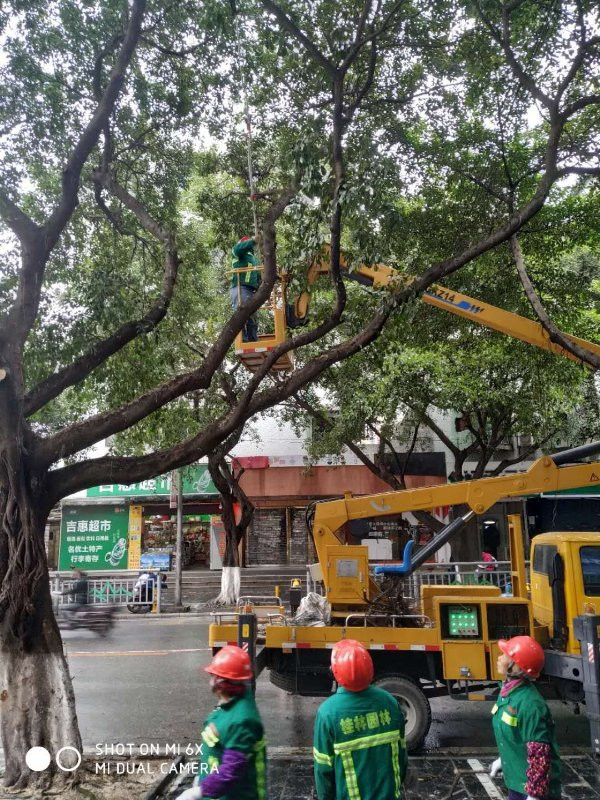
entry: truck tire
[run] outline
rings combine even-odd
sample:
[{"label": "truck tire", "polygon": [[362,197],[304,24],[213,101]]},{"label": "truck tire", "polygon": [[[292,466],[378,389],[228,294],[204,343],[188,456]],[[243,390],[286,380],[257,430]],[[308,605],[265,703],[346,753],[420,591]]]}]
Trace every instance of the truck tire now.
[{"label": "truck tire", "polygon": [[405,734],[408,752],[413,752],[421,746],[429,730],[431,723],[431,708],[427,698],[419,686],[409,679],[400,675],[393,674],[381,675],[374,681],[374,685],[386,690],[397,699],[404,713],[405,719]]},{"label": "truck tire", "polygon": [[269,679],[271,683],[280,689],[290,693],[294,693],[296,688],[296,678],[294,673],[290,672],[279,672],[272,669],[269,672]]}]

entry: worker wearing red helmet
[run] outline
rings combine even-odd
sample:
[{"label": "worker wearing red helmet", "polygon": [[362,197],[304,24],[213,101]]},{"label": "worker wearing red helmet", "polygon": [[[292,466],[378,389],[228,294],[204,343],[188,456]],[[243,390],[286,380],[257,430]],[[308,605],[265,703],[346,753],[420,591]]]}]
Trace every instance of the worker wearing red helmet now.
[{"label": "worker wearing red helmet", "polygon": [[539,676],[544,664],[544,652],[539,643],[529,636],[517,636],[507,640],[497,642],[501,652],[498,658],[497,669],[504,679],[497,702],[492,711],[494,732],[500,755],[493,763],[490,772],[493,778],[502,771],[505,784],[509,791],[508,800],[559,800],[561,792],[560,779],[560,759],[554,732],[554,722],[547,704],[532,682]]},{"label": "worker wearing red helmet", "polygon": [[371,656],[362,644],[354,640],[341,640],[332,649],[331,668],[338,687],[337,691],[319,707],[315,722],[313,755],[316,789],[319,800],[394,800],[400,799],[407,766],[407,757],[404,734],[404,716],[395,698],[385,690],[371,685],[374,673]]},{"label": "worker wearing red helmet", "polygon": [[263,725],[250,686],[253,675],[250,659],[245,650],[229,644],[218,651],[205,671],[211,675],[211,687],[218,699],[218,706],[206,719],[202,732],[202,752],[199,762],[199,785],[183,792],[176,800],[198,800],[202,798],[219,798],[223,800],[266,800],[266,751]]},{"label": "worker wearing red helmet", "polygon": [[[252,298],[261,283],[262,277],[261,271],[256,268],[260,263],[254,252],[257,240],[253,237],[244,236],[232,247],[232,270],[243,270],[232,274],[230,296],[233,309]],[[255,313],[247,321],[242,333],[244,341],[258,341],[258,323]]]}]

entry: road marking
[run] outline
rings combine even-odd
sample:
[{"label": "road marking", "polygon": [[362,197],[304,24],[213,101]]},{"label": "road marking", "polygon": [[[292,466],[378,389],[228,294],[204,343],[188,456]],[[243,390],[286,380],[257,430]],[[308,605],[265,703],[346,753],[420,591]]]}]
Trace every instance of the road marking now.
[{"label": "road marking", "polygon": [[493,782],[486,769],[478,759],[467,759],[468,764],[474,772],[477,778],[486,792],[489,798],[496,800],[504,800],[503,796]]},{"label": "road marking", "polygon": [[143,655],[162,656],[173,654],[204,652],[211,652],[213,648],[193,648],[181,649],[159,650],[145,650],[123,651],[75,651],[66,653],[70,657],[97,657],[130,656],[139,656]]}]

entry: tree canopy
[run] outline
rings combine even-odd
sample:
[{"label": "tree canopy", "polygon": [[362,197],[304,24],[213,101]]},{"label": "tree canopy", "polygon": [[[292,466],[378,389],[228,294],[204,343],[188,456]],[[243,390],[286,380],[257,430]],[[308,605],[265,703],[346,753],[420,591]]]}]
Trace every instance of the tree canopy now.
[{"label": "tree canopy", "polygon": [[[163,3],[153,1],[7,0],[1,8],[0,187],[1,251],[0,294],[0,678],[16,698],[15,681],[35,687],[36,724],[8,726],[2,713],[8,784],[24,787],[32,778],[23,765],[32,729],[61,744],[79,744],[70,680],[51,611],[42,531],[49,508],[65,494],[109,480],[131,483],[190,463],[221,445],[248,419],[297,393],[332,366],[362,351],[379,337],[389,319],[414,321],[415,297],[432,283],[479,267],[478,259],[510,243],[520,276],[550,331],[556,308],[541,249],[527,247],[543,208],[571,203],[574,217],[595,202],[600,124],[598,6],[594,0],[549,4],[523,0],[350,0],[342,5],[331,0],[260,0]],[[227,401],[214,390],[237,332],[267,299],[282,268],[302,287],[308,260],[324,238],[331,245],[330,295],[315,303],[313,322],[277,347]],[[263,281],[253,298],[230,315],[222,279],[231,242],[250,230],[256,209],[262,241]],[[410,287],[394,294],[348,292],[339,271],[342,245],[352,260],[396,259],[397,267],[417,277]],[[254,206],[248,201],[242,111],[247,100],[252,116]],[[561,218],[537,231],[549,253],[561,254]],[[297,354],[296,370],[273,379],[271,365],[290,349]],[[51,717],[45,697],[64,696],[66,714]],[[98,457],[89,449],[111,436],[115,451]],[[585,319],[597,323],[597,306],[590,300]],[[47,654],[43,670],[31,658]],[[580,258],[577,275],[589,274]],[[597,368],[595,353],[582,354]]]}]

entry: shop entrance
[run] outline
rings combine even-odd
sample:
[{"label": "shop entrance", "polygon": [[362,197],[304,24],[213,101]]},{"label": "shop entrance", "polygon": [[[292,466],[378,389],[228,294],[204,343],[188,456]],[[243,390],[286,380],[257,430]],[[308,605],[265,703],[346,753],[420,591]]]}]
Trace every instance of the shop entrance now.
[{"label": "shop entrance", "polygon": [[[175,569],[176,551],[176,511],[170,508],[168,503],[145,503],[142,508],[141,567],[171,571]],[[183,569],[199,569],[208,568],[210,555],[210,531],[211,517],[219,513],[219,504],[214,502],[183,502]]]}]

